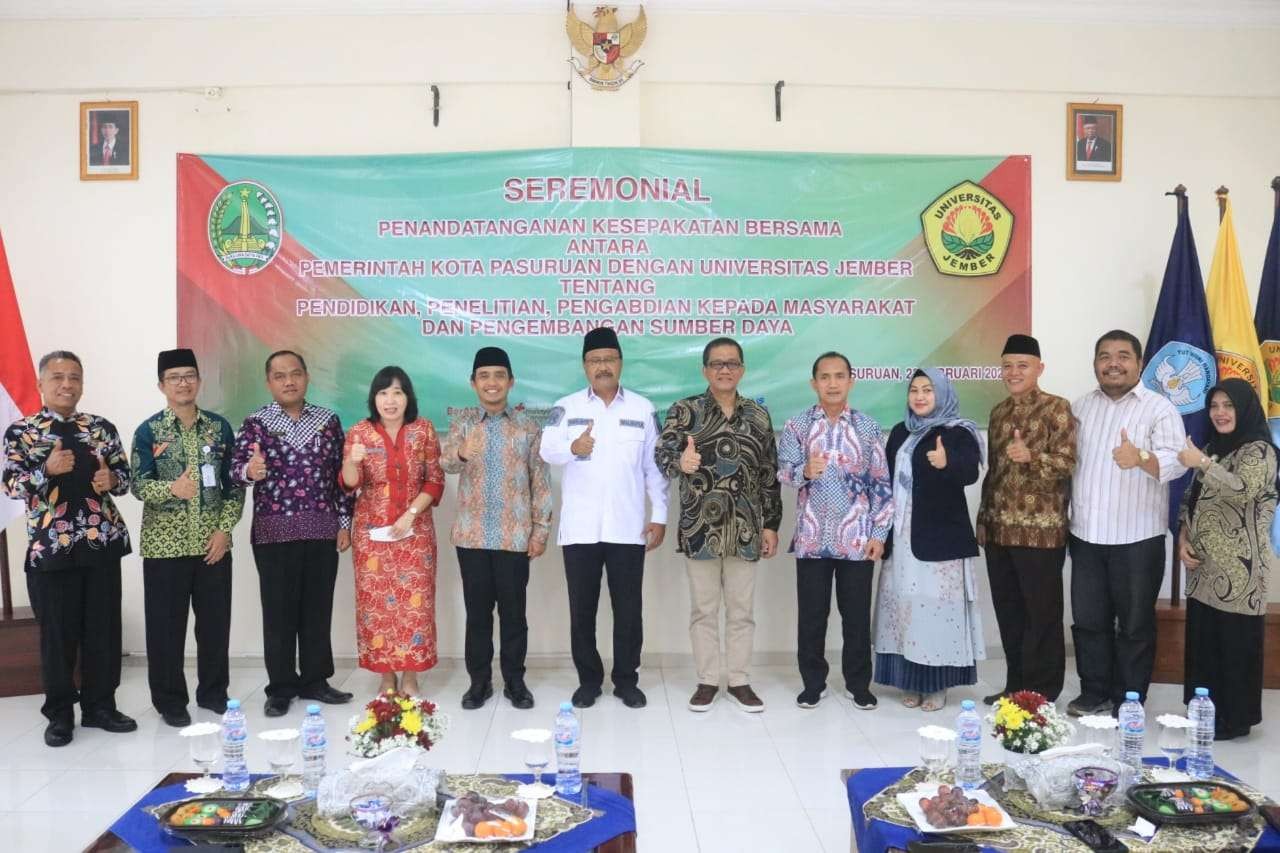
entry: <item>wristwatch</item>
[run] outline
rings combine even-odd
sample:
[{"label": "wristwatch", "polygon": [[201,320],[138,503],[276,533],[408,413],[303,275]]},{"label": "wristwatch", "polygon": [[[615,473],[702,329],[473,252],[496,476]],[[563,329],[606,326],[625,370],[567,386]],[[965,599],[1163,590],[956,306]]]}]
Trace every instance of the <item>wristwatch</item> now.
[{"label": "wristwatch", "polygon": [[1146,462],[1151,458],[1151,454],[1145,449],[1141,449],[1139,452],[1139,457],[1142,462]]}]

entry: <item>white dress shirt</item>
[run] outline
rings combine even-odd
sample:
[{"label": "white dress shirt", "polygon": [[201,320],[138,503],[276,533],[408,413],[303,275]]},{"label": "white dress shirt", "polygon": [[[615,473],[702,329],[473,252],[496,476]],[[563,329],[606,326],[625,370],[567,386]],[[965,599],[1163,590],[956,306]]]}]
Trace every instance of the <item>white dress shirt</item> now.
[{"label": "white dress shirt", "polygon": [[[1163,396],[1139,384],[1115,401],[1098,388],[1079,398],[1071,408],[1079,424],[1077,432],[1078,462],[1072,486],[1070,533],[1086,542],[1103,545],[1129,544],[1162,535],[1168,529],[1169,482],[1187,471],[1176,459],[1186,437],[1183,421],[1177,409]],[[1121,443],[1122,428],[1139,450],[1146,450],[1159,461],[1159,480],[1137,467],[1122,471],[1114,461],[1113,452]]]},{"label": "white dress shirt", "polygon": [[[601,543],[645,544],[645,498],[647,493],[651,508],[649,518],[653,523],[667,523],[668,482],[655,463],[654,448],[658,433],[654,406],[642,395],[619,388],[612,402],[608,405],[588,387],[557,401],[543,429],[539,455],[549,464],[564,467],[558,541],[560,545]],[[594,448],[588,457],[576,457],[569,447],[583,432],[591,423]]]}]

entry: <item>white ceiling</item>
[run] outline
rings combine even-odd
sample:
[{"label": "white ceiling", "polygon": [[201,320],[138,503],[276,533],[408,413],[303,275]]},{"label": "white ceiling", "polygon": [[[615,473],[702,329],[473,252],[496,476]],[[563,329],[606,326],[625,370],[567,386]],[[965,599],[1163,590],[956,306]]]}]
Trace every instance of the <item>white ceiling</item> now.
[{"label": "white ceiling", "polygon": [[[645,5],[650,10],[736,14],[749,13],[836,14],[890,19],[1005,20],[1223,27],[1280,27],[1280,0],[649,0]],[[563,0],[0,0],[0,19],[19,20],[254,17],[302,15],[383,15],[387,14],[556,12],[564,9]],[[589,0],[576,4],[581,11],[597,4]]]}]

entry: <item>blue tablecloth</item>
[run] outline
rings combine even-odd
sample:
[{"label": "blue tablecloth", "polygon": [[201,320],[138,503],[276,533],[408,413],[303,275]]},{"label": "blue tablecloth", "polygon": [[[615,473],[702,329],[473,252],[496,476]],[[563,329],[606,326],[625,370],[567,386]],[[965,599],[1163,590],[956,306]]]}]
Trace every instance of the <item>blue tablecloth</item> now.
[{"label": "blue tablecloth", "polygon": [[[620,835],[636,830],[634,804],[624,796],[589,785],[587,806],[602,814],[545,842],[526,848],[537,853],[575,853],[590,850]],[[162,804],[191,796],[182,783],[153,790],[140,799],[110,827],[110,831],[142,853],[164,853],[179,848],[196,846],[164,834],[156,819],[142,810],[146,807]],[[530,775],[508,774],[506,778],[523,782],[533,781]],[[261,774],[254,774],[254,781],[265,777]]]},{"label": "blue tablecloth", "polygon": [[[866,820],[863,809],[864,805],[887,787],[898,781],[912,768],[906,767],[862,769],[849,778],[846,786],[857,849],[861,853],[882,853],[891,847],[906,849],[909,841],[920,840],[921,836],[916,830],[878,819]],[[1268,825],[1254,851],[1280,851],[1280,834]],[[1165,758],[1147,758],[1146,763],[1164,764]],[[1236,778],[1224,770],[1217,768],[1216,772],[1226,778]],[[982,850],[998,853],[996,848],[983,847]]]}]

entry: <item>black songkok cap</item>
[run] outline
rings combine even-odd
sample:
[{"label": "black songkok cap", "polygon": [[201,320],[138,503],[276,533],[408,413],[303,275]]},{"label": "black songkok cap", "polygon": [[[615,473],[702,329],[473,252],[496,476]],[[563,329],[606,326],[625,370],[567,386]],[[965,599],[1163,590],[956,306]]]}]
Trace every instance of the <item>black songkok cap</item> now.
[{"label": "black songkok cap", "polygon": [[599,327],[589,331],[584,338],[583,352],[584,358],[587,352],[598,349],[616,349],[621,353],[620,343],[615,331],[608,327]]},{"label": "black songkok cap", "polygon": [[158,377],[163,378],[164,373],[170,369],[182,367],[192,367],[198,370],[198,364],[193,350],[186,348],[179,348],[160,352],[157,359],[157,371]]},{"label": "black songkok cap", "polygon": [[1039,358],[1041,354],[1039,343],[1033,336],[1022,334],[1012,334],[1007,340],[1001,355],[1015,354],[1026,355],[1031,355]]},{"label": "black songkok cap", "polygon": [[507,352],[499,347],[485,346],[476,352],[473,362],[473,372],[483,367],[503,367],[511,375],[511,365]]}]

